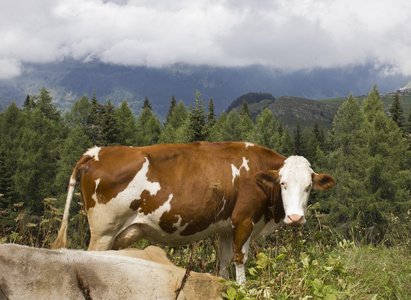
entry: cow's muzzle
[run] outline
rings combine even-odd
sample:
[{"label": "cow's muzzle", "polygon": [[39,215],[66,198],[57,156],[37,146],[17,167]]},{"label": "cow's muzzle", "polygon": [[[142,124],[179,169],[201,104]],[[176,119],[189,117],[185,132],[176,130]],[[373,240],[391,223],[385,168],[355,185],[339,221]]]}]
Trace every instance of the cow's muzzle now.
[{"label": "cow's muzzle", "polygon": [[284,223],[290,226],[295,227],[302,227],[306,222],[306,220],[303,215],[293,214],[289,215],[287,215],[284,221]]}]

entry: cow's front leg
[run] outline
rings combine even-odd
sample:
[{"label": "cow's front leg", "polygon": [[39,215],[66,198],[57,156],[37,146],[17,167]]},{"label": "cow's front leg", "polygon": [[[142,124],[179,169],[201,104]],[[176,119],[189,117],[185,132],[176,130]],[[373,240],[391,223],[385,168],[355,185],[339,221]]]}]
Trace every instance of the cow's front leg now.
[{"label": "cow's front leg", "polygon": [[219,234],[219,276],[224,278],[227,279],[229,278],[228,273],[228,266],[230,262],[233,258],[233,239],[232,235],[223,234]]},{"label": "cow's front leg", "polygon": [[234,225],[233,232],[233,244],[234,260],[236,268],[236,280],[239,284],[243,284],[246,282],[245,269],[245,263],[248,257],[249,247],[253,229],[253,223],[250,221],[244,221],[238,225]]}]

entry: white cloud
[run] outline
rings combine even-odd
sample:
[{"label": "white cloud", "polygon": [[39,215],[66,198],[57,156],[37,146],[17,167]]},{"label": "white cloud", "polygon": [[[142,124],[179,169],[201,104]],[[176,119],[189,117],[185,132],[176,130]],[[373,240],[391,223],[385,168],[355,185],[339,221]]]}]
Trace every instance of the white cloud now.
[{"label": "white cloud", "polygon": [[250,1],[218,0],[183,1],[113,0],[21,0],[16,2],[4,0],[0,5],[0,58],[3,65],[7,64],[9,71],[1,70],[3,78],[18,75],[21,70],[21,63],[32,62],[36,63],[49,62],[69,57],[81,60],[96,58],[109,63],[129,65],[144,65],[158,67],[175,63],[202,64],[225,66],[243,66],[257,64],[289,70],[297,70],[316,67],[325,68],[374,62],[380,65],[392,65],[392,70],[407,75],[411,75],[411,23],[409,17],[411,2],[407,0],[362,0],[305,0]]},{"label": "white cloud", "polygon": [[14,77],[20,75],[22,71],[22,67],[20,62],[14,59],[10,58],[1,58],[0,56],[0,79],[6,79]]}]

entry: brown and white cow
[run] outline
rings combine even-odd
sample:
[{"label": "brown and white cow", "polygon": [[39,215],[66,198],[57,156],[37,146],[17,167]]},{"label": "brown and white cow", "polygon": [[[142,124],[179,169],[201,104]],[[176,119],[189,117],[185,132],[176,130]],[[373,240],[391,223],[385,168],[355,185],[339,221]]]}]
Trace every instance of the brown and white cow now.
[{"label": "brown and white cow", "polygon": [[81,192],[89,222],[91,238],[88,250],[104,250],[124,248],[142,238],[161,244],[174,246],[185,245],[193,241],[218,233],[220,241],[220,275],[227,277],[227,264],[233,257],[236,267],[236,279],[240,284],[245,282],[244,264],[247,259],[250,240],[271,232],[283,222],[288,225],[299,227],[304,225],[308,199],[311,189],[325,190],[335,186],[335,181],[329,174],[315,174],[306,158],[297,156],[285,157],[271,150],[254,144],[239,142],[223,142],[215,143],[200,142],[189,144],[163,144],[136,148],[123,146],[95,147],[86,152],[76,165],[72,173],[62,223],[54,248],[66,247],[68,214],[76,183],[80,182]]}]

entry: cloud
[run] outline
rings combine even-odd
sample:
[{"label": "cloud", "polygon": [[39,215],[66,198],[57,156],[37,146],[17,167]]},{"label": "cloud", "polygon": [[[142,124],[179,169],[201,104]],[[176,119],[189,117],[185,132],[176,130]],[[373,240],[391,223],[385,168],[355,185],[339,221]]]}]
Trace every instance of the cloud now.
[{"label": "cloud", "polygon": [[0,79],[6,79],[14,77],[20,75],[22,72],[22,66],[20,62],[12,58],[0,58]]},{"label": "cloud", "polygon": [[258,64],[290,71],[314,68],[324,68],[371,63],[388,66],[389,70],[411,76],[411,23],[409,17],[411,2],[407,0],[362,0],[306,0],[251,1],[219,0],[182,1],[114,0],[45,0],[40,1],[22,0],[18,1],[4,1],[0,6],[0,62],[2,78],[17,76],[26,62],[39,63],[58,61],[68,57],[85,61],[97,59],[107,63],[138,66],[160,67],[178,63],[234,67]]}]

